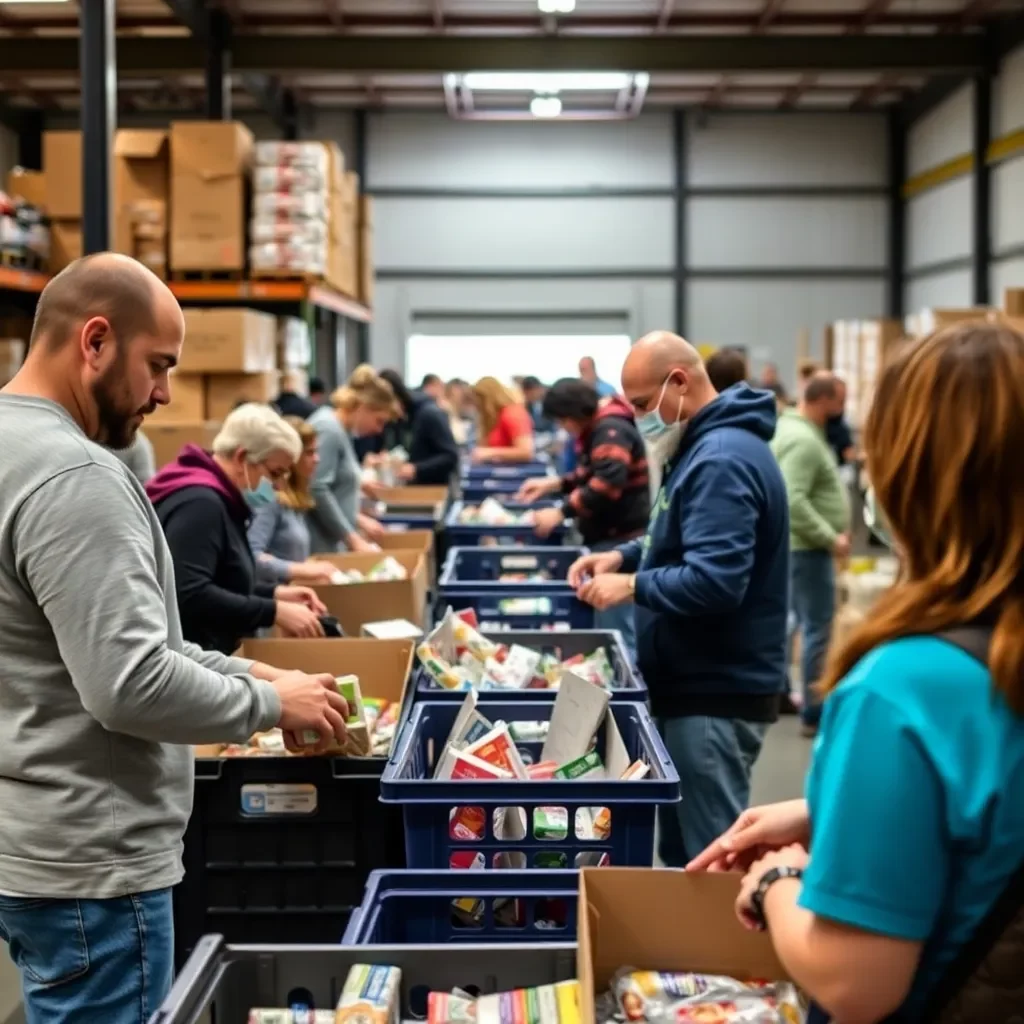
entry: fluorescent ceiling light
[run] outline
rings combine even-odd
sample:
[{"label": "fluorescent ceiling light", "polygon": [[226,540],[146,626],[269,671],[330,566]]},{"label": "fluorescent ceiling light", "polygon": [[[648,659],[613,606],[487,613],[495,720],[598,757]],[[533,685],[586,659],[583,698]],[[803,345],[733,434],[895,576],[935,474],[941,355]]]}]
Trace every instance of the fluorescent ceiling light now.
[{"label": "fluorescent ceiling light", "polygon": [[539,118],[558,118],[562,111],[562,101],[556,96],[536,96],[531,100],[530,111],[533,116]]},{"label": "fluorescent ceiling light", "polygon": [[538,7],[540,12],[546,14],[566,14],[571,13],[575,10],[576,0],[538,0]]},{"label": "fluorescent ceiling light", "polygon": [[551,73],[515,72],[476,72],[466,74],[463,78],[463,84],[472,91],[486,92],[492,91],[533,92],[553,95],[565,91],[584,91],[617,92],[629,86],[633,76],[627,73],[606,72],[594,73],[555,72]]}]

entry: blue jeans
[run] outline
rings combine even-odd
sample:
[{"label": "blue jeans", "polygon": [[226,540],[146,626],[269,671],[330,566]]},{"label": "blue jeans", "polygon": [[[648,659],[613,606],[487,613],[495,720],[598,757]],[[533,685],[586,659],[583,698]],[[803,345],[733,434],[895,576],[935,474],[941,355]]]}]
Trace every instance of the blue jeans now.
[{"label": "blue jeans", "polygon": [[[594,628],[598,630],[618,630],[634,667],[636,666],[636,649],[635,604],[631,601],[628,603],[612,607],[603,611],[594,610]],[[590,551],[601,552],[613,550],[620,544],[617,540],[590,544]]]},{"label": "blue jeans", "polygon": [[821,702],[813,688],[820,678],[830,639],[835,603],[835,581],[833,556],[830,551],[823,550],[791,551],[790,601],[801,636],[801,673],[804,699],[802,713],[803,723],[814,727],[819,723],[821,715]]},{"label": "blue jeans", "polygon": [[0,938],[8,943],[11,958],[20,971],[27,1024],[144,1024],[166,998],[173,980],[173,918],[171,889],[105,900],[19,898],[0,896]]},{"label": "blue jeans", "polygon": [[657,724],[680,777],[682,800],[679,804],[659,806],[660,858],[667,867],[681,868],[732,825],[749,804],[751,774],[769,725],[734,719],[692,716],[660,719]]}]

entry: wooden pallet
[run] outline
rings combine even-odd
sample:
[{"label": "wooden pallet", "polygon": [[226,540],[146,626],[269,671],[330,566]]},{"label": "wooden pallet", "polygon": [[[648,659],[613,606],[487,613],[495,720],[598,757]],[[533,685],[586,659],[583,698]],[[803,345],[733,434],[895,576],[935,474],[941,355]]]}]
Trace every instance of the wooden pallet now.
[{"label": "wooden pallet", "polygon": [[242,270],[182,270],[170,272],[170,280],[177,281],[239,282],[245,277]]}]

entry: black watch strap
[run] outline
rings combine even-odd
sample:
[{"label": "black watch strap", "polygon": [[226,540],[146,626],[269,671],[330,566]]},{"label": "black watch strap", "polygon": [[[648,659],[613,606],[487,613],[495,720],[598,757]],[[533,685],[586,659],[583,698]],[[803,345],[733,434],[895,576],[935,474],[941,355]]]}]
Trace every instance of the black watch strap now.
[{"label": "black watch strap", "polygon": [[803,879],[803,869],[781,866],[770,869],[762,876],[758,886],[751,898],[752,914],[755,921],[761,929],[766,929],[767,923],[764,914],[764,902],[767,892],[774,883],[782,879]]}]

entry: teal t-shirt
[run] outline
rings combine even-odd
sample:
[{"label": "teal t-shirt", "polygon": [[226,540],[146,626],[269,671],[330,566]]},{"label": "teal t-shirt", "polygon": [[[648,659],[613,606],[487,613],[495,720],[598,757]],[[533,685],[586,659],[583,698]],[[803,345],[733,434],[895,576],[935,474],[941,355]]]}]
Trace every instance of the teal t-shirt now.
[{"label": "teal t-shirt", "polygon": [[806,789],[812,824],[811,856],[799,903],[816,915],[870,932],[925,943],[922,961],[905,1009],[913,1013],[920,1005],[1024,861],[1024,724],[993,689],[987,669],[974,658],[945,641],[931,637],[911,637],[885,644],[864,657],[826,700]]}]

